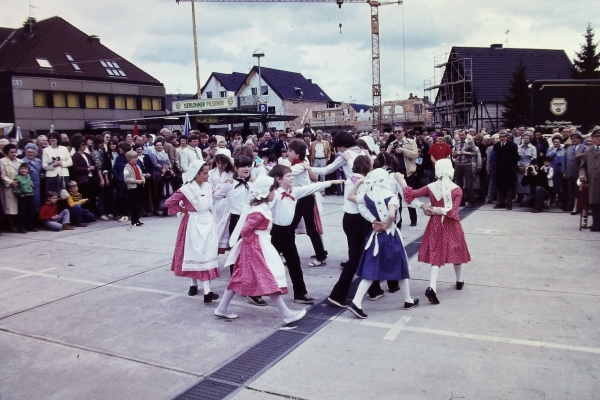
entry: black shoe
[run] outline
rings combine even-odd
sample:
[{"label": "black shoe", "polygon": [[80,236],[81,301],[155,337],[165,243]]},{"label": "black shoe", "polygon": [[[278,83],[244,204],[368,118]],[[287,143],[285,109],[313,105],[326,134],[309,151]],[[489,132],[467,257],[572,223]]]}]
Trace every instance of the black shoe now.
[{"label": "black shoe", "polygon": [[[569,214],[572,215],[576,215],[580,213],[576,211],[575,211],[573,211]],[[562,210],[565,211],[570,211],[568,210]]]},{"label": "black shoe", "polygon": [[361,319],[364,319],[368,317],[367,314],[365,314],[363,310],[359,308],[358,308],[352,301],[348,307],[348,310],[352,312],[355,316]]},{"label": "black shoe", "polygon": [[145,224],[141,222],[137,222],[136,224],[135,222],[135,226],[140,227],[144,225]]},{"label": "black shoe", "polygon": [[193,296],[197,295],[198,291],[198,287],[196,286],[190,286],[188,293],[189,296]]},{"label": "black shoe", "polygon": [[347,262],[341,262],[340,265],[341,268],[345,268],[347,264]]},{"label": "black shoe", "polygon": [[413,303],[404,302],[404,309],[411,309],[417,307],[419,304],[419,299],[417,298],[413,298]]},{"label": "black shoe", "polygon": [[327,299],[329,303],[337,307],[344,308],[348,307],[347,306],[343,301],[341,302],[340,302],[330,297],[327,298]]},{"label": "black shoe", "polygon": [[434,304],[439,304],[440,302],[437,297],[435,291],[430,287],[428,287],[425,293],[425,294],[430,302]]},{"label": "black shoe", "polygon": [[499,209],[504,208],[507,206],[497,204],[493,206],[493,209]]},{"label": "black shoe", "polygon": [[456,282],[456,289],[458,290],[462,290],[462,289],[464,285],[464,281],[460,282]]},{"label": "black shoe", "polygon": [[411,222],[410,226],[413,227],[414,227],[418,224],[415,222]]},{"label": "black shoe", "polygon": [[392,286],[390,287],[389,285],[388,289],[390,293],[394,293],[400,290],[400,286],[398,285],[394,286]]},{"label": "black shoe", "polygon": [[218,299],[219,297],[220,296],[212,292],[210,292],[204,295],[204,303],[210,303],[213,301]]},{"label": "black shoe", "polygon": [[384,296],[384,292],[382,289],[381,292],[372,297],[371,296],[371,295],[368,296],[369,300],[374,301],[375,301],[383,297]]},{"label": "black shoe", "polygon": [[513,206],[512,208],[512,204],[511,206],[506,206],[506,210],[512,210]]},{"label": "black shoe", "polygon": [[265,306],[268,304],[262,298],[261,296],[247,296],[248,301],[253,304],[257,306]]},{"label": "black shoe", "polygon": [[306,295],[303,296],[299,298],[294,298],[294,303],[301,304],[314,304],[316,300],[315,298],[310,297]]},{"label": "black shoe", "polygon": [[474,205],[469,203],[466,207],[471,209],[474,208]]},{"label": "black shoe", "polygon": [[590,230],[592,232],[596,232],[600,231],[600,228],[598,227],[591,227]]}]

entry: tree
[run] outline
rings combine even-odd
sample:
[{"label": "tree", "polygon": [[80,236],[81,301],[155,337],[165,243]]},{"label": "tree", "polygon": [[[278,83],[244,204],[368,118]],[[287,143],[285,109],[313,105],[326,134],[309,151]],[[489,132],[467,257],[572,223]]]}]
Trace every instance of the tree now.
[{"label": "tree", "polygon": [[519,65],[514,72],[509,90],[509,94],[505,96],[504,110],[502,112],[502,116],[504,120],[504,126],[507,128],[513,128],[520,124],[527,125],[531,125],[531,92],[528,81],[526,77],[526,67],[521,60]]},{"label": "tree", "polygon": [[573,59],[574,66],[572,69],[572,77],[576,79],[600,79],[600,54],[596,50],[599,43],[598,42],[594,43],[594,37],[595,33],[590,24],[588,24],[585,36],[585,43],[581,47],[581,51],[577,53],[575,59]]}]

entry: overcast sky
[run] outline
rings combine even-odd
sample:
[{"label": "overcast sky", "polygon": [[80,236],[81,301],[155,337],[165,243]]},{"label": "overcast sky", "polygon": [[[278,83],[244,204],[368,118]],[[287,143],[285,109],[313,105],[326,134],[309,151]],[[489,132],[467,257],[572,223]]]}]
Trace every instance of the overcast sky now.
[{"label": "overcast sky", "polygon": [[[332,99],[339,101],[350,101],[371,104],[371,63],[370,8],[367,4],[344,4],[340,10],[335,4],[303,3],[197,3],[196,7],[201,81],[203,85],[211,72],[247,72],[257,59],[251,58],[254,48],[261,48],[266,56],[260,60],[262,66],[299,72],[321,86]],[[434,76],[434,57],[449,52],[452,46],[486,47],[494,43],[506,44],[508,30],[508,47],[529,48],[564,49],[571,60],[580,48],[587,23],[600,30],[600,0],[557,1],[509,0],[500,1],[478,0],[406,0],[402,7],[395,4],[380,7],[381,77],[383,100],[406,98],[411,93],[423,97],[423,81]],[[31,0],[33,16],[39,20],[54,16],[60,16],[86,33],[100,36],[102,43],[164,83],[168,93],[194,93],[196,89],[193,50],[191,5],[188,1],[176,4],[175,0],[114,0],[92,1],[70,0]],[[0,0],[3,10],[0,14],[0,27],[20,27],[29,14],[28,0]]]}]

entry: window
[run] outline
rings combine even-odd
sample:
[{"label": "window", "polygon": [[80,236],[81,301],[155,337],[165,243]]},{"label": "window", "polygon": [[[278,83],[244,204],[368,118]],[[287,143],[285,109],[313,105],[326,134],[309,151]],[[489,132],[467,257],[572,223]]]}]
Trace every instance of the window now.
[{"label": "window", "polygon": [[115,109],[126,109],[125,96],[115,96],[114,100],[115,102]]},{"label": "window", "polygon": [[66,57],[68,61],[73,62],[74,60],[72,56],[68,53],[65,53],[65,57]]},{"label": "window", "polygon": [[67,93],[67,107],[70,108],[78,108],[80,107],[79,102],[79,94],[77,93]]},{"label": "window", "polygon": [[251,87],[251,92],[252,96],[256,96],[258,92],[257,89],[258,88],[253,87],[252,89]]},{"label": "window", "polygon": [[47,103],[46,92],[40,91],[33,91],[34,101],[34,106],[37,107],[47,107]]},{"label": "window", "polygon": [[395,105],[394,114],[403,114],[403,106],[399,105]]},{"label": "window", "polygon": [[141,100],[141,106],[142,110],[151,110],[152,108],[152,101],[150,97],[142,97]]},{"label": "window", "polygon": [[268,95],[268,86],[261,86],[261,95]]},{"label": "window", "polygon": [[206,92],[206,98],[212,98],[213,96],[212,97],[212,92],[210,91],[208,92]]},{"label": "window", "polygon": [[385,115],[389,115],[391,110],[391,106],[384,106],[383,109],[383,114]]},{"label": "window", "polygon": [[96,95],[85,94],[85,104],[86,108],[91,109],[93,109],[98,108],[98,104]]},{"label": "window", "polygon": [[48,60],[47,58],[36,58],[36,60],[39,66],[43,68],[47,68],[51,69],[53,68],[51,64]]},{"label": "window", "polygon": [[67,105],[66,100],[66,96],[64,92],[54,92],[53,95],[53,106],[56,108],[65,108]]},{"label": "window", "polygon": [[121,68],[115,61],[103,60],[99,60],[100,63],[105,70],[109,76],[122,77],[126,77],[125,73]]},{"label": "window", "polygon": [[153,99],[152,97],[152,110],[156,110],[158,111],[162,110],[162,99],[158,97],[154,97]]},{"label": "window", "polygon": [[126,109],[131,110],[133,110],[137,109],[137,105],[136,98],[133,96],[127,96],[126,99]]},{"label": "window", "polygon": [[107,95],[99,95],[97,96],[98,108],[103,109],[108,109],[110,108],[109,101],[109,96]]},{"label": "window", "polygon": [[417,113],[418,114],[422,113],[422,105],[424,104],[420,104],[420,103],[418,104],[414,104],[414,113]]},{"label": "window", "polygon": [[73,62],[71,64],[73,67],[75,71],[81,71],[81,69],[78,65],[77,63]]},{"label": "window", "polygon": [[227,97],[227,92],[225,91],[220,91],[219,94],[220,92],[220,97],[223,98],[223,97]]}]

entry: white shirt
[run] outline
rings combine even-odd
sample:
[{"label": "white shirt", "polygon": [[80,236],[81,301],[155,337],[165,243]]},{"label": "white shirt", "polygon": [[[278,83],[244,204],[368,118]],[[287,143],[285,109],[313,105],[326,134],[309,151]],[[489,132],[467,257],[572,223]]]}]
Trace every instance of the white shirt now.
[{"label": "white shirt", "polygon": [[189,165],[192,161],[198,160],[203,161],[202,152],[197,146],[196,148],[188,146],[180,152],[180,165],[183,171],[186,172],[188,171]]},{"label": "white shirt", "polygon": [[[359,211],[357,203],[349,200],[348,197],[352,188],[356,186],[352,179],[353,178],[357,180],[364,177],[357,173],[353,173],[352,176],[345,181],[344,197],[343,210],[345,213],[354,214],[359,214]],[[358,190],[362,192],[362,187]]]},{"label": "white shirt", "polygon": [[316,142],[315,147],[315,159],[320,159],[325,158],[324,147],[324,146],[323,142]]},{"label": "white shirt", "polygon": [[281,157],[278,160],[278,164],[283,165],[289,167],[291,167],[291,163],[287,158]]},{"label": "white shirt", "polygon": [[308,171],[304,168],[302,164],[297,164],[290,167],[292,171],[293,181],[293,187],[305,186],[311,184],[311,183]]},{"label": "white shirt", "polygon": [[326,175],[331,173],[341,167],[343,170],[346,177],[352,176],[353,172],[351,167],[353,162],[353,159],[362,154],[361,150],[357,146],[347,150],[351,157],[351,162],[346,161],[343,157],[339,156],[330,164],[325,167],[313,167],[312,172],[318,175]]},{"label": "white shirt", "polygon": [[241,215],[244,207],[248,202],[250,191],[252,187],[252,183],[248,182],[249,189],[239,182],[234,180],[234,183],[225,183],[213,192],[213,198],[215,202],[225,197],[226,197],[229,205],[231,214]]},{"label": "white shirt", "polygon": [[283,226],[290,226],[295,214],[296,206],[298,199],[305,197],[330,186],[330,182],[319,182],[303,186],[297,187],[292,187],[288,193],[295,199],[293,200],[288,196],[282,195],[285,191],[282,187],[278,188],[274,200],[270,203],[273,217],[273,224]]},{"label": "white shirt", "polygon": [[233,174],[232,172],[225,172],[221,173],[218,168],[213,168],[213,169],[209,171],[209,176],[208,180],[211,185],[214,189],[214,190],[218,189],[221,185],[225,183],[225,181],[232,178]]}]

